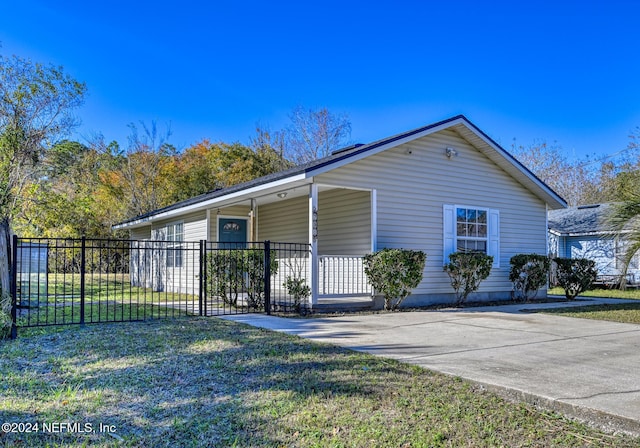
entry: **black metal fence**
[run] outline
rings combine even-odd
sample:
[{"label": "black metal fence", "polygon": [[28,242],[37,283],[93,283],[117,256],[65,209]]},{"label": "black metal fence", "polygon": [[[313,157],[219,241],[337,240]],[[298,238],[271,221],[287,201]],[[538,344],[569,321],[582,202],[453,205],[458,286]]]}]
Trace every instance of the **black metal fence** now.
[{"label": "black metal fence", "polygon": [[12,337],[16,336],[18,327],[25,327],[134,321],[190,315],[206,316],[255,312],[300,312],[304,310],[310,293],[308,284],[309,248],[307,244],[261,242],[239,243],[151,241],[96,239],[50,239],[13,237]]}]

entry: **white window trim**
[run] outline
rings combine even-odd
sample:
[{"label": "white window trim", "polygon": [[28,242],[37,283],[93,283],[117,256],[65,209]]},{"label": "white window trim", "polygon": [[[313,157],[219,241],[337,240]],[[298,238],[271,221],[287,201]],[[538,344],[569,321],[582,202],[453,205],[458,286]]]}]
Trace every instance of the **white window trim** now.
[{"label": "white window trim", "polygon": [[457,228],[456,223],[457,209],[461,208],[477,210],[482,210],[487,212],[487,254],[493,256],[493,268],[500,268],[500,227],[499,210],[479,206],[455,204],[443,204],[443,265],[449,263],[449,255],[457,250]]},{"label": "white window trim", "polygon": [[[168,268],[177,269],[182,269],[184,266],[184,259],[182,251],[180,255],[180,262],[179,266],[175,266],[175,252],[171,254],[173,260],[170,266],[168,262],[169,258],[169,254],[168,250],[178,246],[182,250],[185,239],[185,230],[184,221],[180,220],[167,223],[163,226],[166,233],[165,238],[167,241],[167,252],[166,263]],[[181,240],[169,240],[169,228],[172,227],[174,228],[173,234],[175,239],[175,228],[178,224],[182,226],[182,236]]]}]

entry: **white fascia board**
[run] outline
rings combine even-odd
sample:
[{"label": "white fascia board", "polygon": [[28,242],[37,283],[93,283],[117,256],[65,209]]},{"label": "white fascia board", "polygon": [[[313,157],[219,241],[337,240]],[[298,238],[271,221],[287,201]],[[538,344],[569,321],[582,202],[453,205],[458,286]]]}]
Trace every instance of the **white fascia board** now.
[{"label": "white fascia board", "polygon": [[112,227],[114,230],[123,229],[130,229],[142,226],[158,220],[164,220],[175,216],[206,209],[214,206],[219,203],[240,199],[250,199],[262,191],[274,188],[279,188],[288,184],[307,179],[309,177],[305,172],[297,175],[249,188],[241,190],[225,195],[171,210]]},{"label": "white fascia board", "polygon": [[572,237],[583,237],[598,236],[604,238],[613,238],[619,235],[617,232],[609,231],[593,231],[589,232],[569,232],[564,234],[565,236]]},{"label": "white fascia board", "polygon": [[[331,170],[336,169],[351,163],[401,145],[423,137],[440,131],[454,126],[461,123],[467,123],[461,118],[457,119],[423,131],[388,143],[372,149],[366,149],[365,147],[361,153],[354,155],[349,155],[342,159],[340,159],[308,172],[308,175],[312,176],[316,176]],[[375,145],[374,141],[371,145]]]}]

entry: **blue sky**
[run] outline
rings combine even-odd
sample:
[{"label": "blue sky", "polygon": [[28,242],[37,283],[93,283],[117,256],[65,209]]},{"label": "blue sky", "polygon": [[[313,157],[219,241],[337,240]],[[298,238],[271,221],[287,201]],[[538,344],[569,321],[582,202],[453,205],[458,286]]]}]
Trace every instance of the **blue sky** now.
[{"label": "blue sky", "polygon": [[352,122],[352,141],[365,143],[462,113],[508,150],[514,139],[522,145],[538,140],[558,143],[570,157],[603,156],[625,149],[630,132],[640,124],[640,38],[637,31],[640,1],[610,1],[500,2],[468,1],[320,2],[228,2],[210,1],[154,2],[118,1],[100,2],[0,0],[0,52],[63,66],[72,76],[87,83],[89,93],[85,105],[77,112],[83,123],[74,137],[81,140],[99,131],[109,140],[126,141],[128,123],[155,120],[161,127],[169,122],[173,133],[170,141],[181,149],[206,138],[217,141],[248,143],[257,123],[275,130],[287,125],[287,114],[297,105],[346,113]]}]

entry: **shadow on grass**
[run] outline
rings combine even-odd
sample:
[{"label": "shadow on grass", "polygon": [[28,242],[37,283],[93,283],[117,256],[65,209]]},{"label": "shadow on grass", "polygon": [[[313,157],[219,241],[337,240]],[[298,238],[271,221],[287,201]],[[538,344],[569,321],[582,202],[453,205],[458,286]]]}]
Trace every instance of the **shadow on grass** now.
[{"label": "shadow on grass", "polygon": [[[595,432],[525,406],[505,405],[500,399],[462,381],[414,367],[325,344],[316,343],[215,318],[184,318],[135,324],[74,327],[62,332],[40,334],[25,332],[19,340],[0,343],[0,422],[90,423],[92,428],[108,425],[116,428],[115,435],[97,431],[88,434],[66,431],[55,433],[0,433],[0,444],[7,446],[133,446],[137,447],[184,446],[584,446],[582,433],[596,442],[609,441]],[[614,439],[600,446],[636,446],[638,440]]]},{"label": "shadow on grass", "polygon": [[[361,380],[363,369],[384,369],[387,375],[398,369],[398,365],[377,362],[372,365],[358,354],[327,345],[311,344],[293,337],[281,336],[274,338],[272,333],[209,318],[152,322],[132,325],[103,325],[69,329],[65,332],[30,336],[28,330],[18,340],[3,343],[0,374],[7,383],[1,394],[0,422],[53,422],[90,423],[94,429],[101,424],[116,426],[118,439],[102,433],[81,434],[65,432],[54,434],[4,434],[0,442],[33,446],[43,443],[73,444],[84,439],[92,444],[129,443],[135,446],[194,446],[209,445],[276,445],[287,441],[269,437],[265,429],[293,403],[303,406],[310,397],[369,396],[377,390]],[[262,406],[254,408],[251,403],[272,400],[265,413]]]}]

